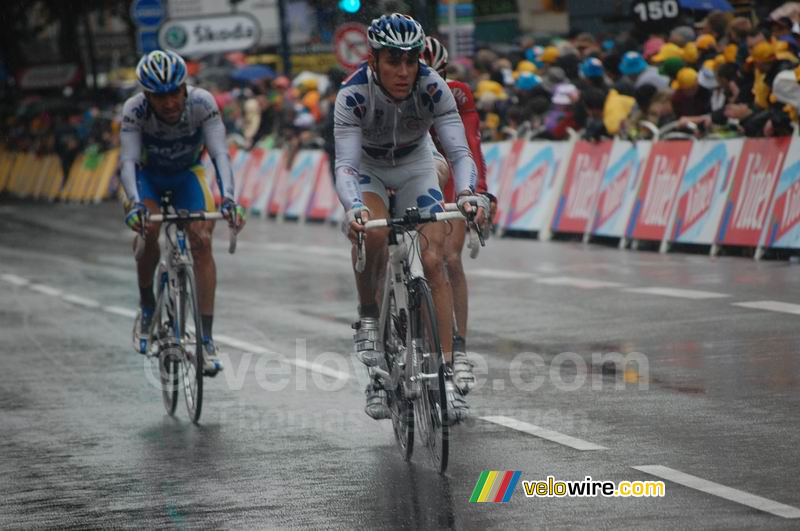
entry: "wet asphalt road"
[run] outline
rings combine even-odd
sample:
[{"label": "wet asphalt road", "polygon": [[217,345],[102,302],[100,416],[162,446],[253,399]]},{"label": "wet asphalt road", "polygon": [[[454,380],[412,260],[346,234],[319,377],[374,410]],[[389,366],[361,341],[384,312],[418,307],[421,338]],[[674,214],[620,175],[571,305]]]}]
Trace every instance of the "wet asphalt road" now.
[{"label": "wet asphalt road", "polygon": [[[215,335],[230,360],[225,372],[207,383],[201,424],[190,424],[181,401],[175,419],[165,416],[150,363],[130,349],[130,334],[137,295],[130,243],[118,205],[74,206],[7,203],[0,205],[0,433],[0,483],[3,500],[0,527],[149,528],[484,528],[488,527],[703,528],[797,528],[800,523],[800,428],[800,342],[798,268],[785,262],[626,251],[574,243],[493,239],[477,261],[466,260],[471,291],[470,350],[478,361],[483,387],[469,396],[473,419],[454,433],[448,473],[439,477],[420,447],[409,465],[399,456],[389,424],[373,422],[363,414],[363,367],[352,365],[349,322],[355,317],[355,294],[346,241],[334,227],[250,220],[235,256],[225,254],[226,230],[216,229],[218,287]],[[667,479],[664,498],[526,498],[520,481],[509,504],[467,502],[483,470],[519,470],[523,480],[650,480],[662,479],[634,468],[657,465],[736,490],[713,494]],[[638,357],[641,363],[616,368],[592,357],[615,352]],[[510,421],[547,429],[543,437],[501,425]]]}]

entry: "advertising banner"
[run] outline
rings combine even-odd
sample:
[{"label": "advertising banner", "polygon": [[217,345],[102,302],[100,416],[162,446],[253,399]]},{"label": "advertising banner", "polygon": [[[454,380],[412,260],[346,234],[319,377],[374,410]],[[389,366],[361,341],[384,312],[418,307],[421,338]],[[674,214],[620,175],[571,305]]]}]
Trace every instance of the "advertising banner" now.
[{"label": "advertising banner", "polygon": [[679,190],[673,215],[673,219],[668,239],[672,242],[708,245],[713,244],[722,217],[723,209],[731,188],[736,160],[741,150],[744,140],[739,139],[717,141],[709,140],[696,143],[691,155]]},{"label": "advertising banner", "polygon": [[795,136],[792,140],[776,189],[771,214],[768,218],[767,237],[765,245],[772,248],[800,248],[800,137]]},{"label": "advertising banner", "polygon": [[262,148],[255,148],[250,151],[239,173],[234,172],[237,192],[237,198],[240,204],[246,208],[250,208],[254,198],[253,193],[260,176],[259,168],[266,153]]},{"label": "advertising banner", "polygon": [[724,245],[746,246],[755,247],[759,245],[773,195],[787,152],[791,137],[778,138],[750,138],[746,140],[737,164],[731,193],[726,203],[717,243]]},{"label": "advertising banner", "polygon": [[322,152],[318,150],[301,150],[296,155],[290,170],[279,173],[272,191],[271,197],[268,207],[268,214],[273,215],[282,215],[286,218],[293,219],[301,219],[304,215],[313,180],[322,161]]},{"label": "advertising banner", "polygon": [[342,208],[331,178],[327,154],[323,152],[321,163],[319,164],[317,173],[313,183],[306,213],[306,218],[308,219],[324,221],[330,219],[334,214],[337,208]]},{"label": "advertising banner", "polygon": [[511,149],[515,142],[510,141],[491,143],[483,145],[483,151],[486,168],[486,178],[488,190],[493,193],[498,197],[498,207],[496,216],[494,222],[499,224],[499,220],[505,220],[505,210],[508,203],[507,198],[507,190],[510,179],[507,178],[510,172],[508,168],[513,166],[513,160],[509,160],[519,155],[519,151],[524,141],[517,141],[519,146],[515,152]]},{"label": "advertising banner", "polygon": [[627,237],[637,240],[663,241],[675,199],[694,143],[688,140],[683,141],[664,141],[655,143],[648,159],[628,226]]},{"label": "advertising banner", "polygon": [[509,168],[510,182],[506,196],[507,211],[504,208],[504,218],[499,223],[507,230],[538,231],[549,225],[552,210],[547,208],[551,204],[558,191],[555,186],[559,168],[568,153],[568,144],[563,142],[523,142],[519,143],[519,153],[516,158],[514,168]]},{"label": "advertising banner", "polygon": [[600,189],[596,208],[591,226],[591,234],[599,236],[623,238],[625,231],[625,225],[628,220],[635,201],[637,192],[648,157],[652,147],[652,142],[646,141],[634,143],[622,140],[617,140],[612,148],[609,160]]},{"label": "advertising banner", "polygon": [[268,201],[271,196],[273,186],[277,179],[277,174],[285,168],[285,163],[286,151],[279,149],[270,149],[265,151],[265,155],[262,159],[258,168],[257,178],[252,191],[252,202],[250,208],[251,212],[256,215],[262,215],[266,210]]},{"label": "advertising banner", "polygon": [[613,143],[612,141],[597,142],[579,141],[575,143],[567,170],[566,178],[552,226],[553,232],[562,232],[583,234],[587,231],[595,208],[599,189],[604,176]]}]

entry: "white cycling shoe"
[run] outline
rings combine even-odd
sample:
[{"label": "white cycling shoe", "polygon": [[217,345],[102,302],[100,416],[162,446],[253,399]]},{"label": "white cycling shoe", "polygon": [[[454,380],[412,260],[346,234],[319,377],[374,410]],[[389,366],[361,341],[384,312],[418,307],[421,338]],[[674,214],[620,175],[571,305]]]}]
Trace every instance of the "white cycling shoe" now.
[{"label": "white cycling shoe", "polygon": [[203,349],[204,353],[203,362],[203,374],[210,377],[216,376],[217,372],[222,371],[224,368],[222,362],[219,358],[213,340],[207,339],[203,342]]}]

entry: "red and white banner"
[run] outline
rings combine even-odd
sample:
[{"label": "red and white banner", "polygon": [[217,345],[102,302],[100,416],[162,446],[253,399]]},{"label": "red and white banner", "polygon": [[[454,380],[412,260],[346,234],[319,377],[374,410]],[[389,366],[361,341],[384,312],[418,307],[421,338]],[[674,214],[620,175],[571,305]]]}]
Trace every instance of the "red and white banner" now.
[{"label": "red and white banner", "polygon": [[552,206],[558,193],[556,181],[562,161],[566,159],[569,145],[563,142],[534,142],[516,141],[508,158],[510,168],[506,167],[506,184],[502,194],[504,206],[501,210],[503,217],[498,221],[505,230],[538,231],[549,226],[553,210]]},{"label": "red and white banner", "polygon": [[800,137],[794,136],[792,140],[776,188],[768,223],[764,245],[771,248],[800,248]]},{"label": "red and white banner", "polygon": [[327,154],[323,153],[321,162],[311,189],[311,193],[306,212],[306,218],[309,219],[322,221],[330,219],[336,209],[340,204],[330,173],[328,158]]},{"label": "red and white banner", "polygon": [[509,175],[514,162],[513,160],[509,160],[514,142],[508,141],[493,143],[483,145],[483,151],[486,168],[486,178],[488,190],[498,197],[498,210],[494,221],[497,223],[505,217],[504,211],[508,202],[506,197],[508,193],[509,182],[510,180]]},{"label": "red and white banner", "polygon": [[252,192],[252,203],[250,209],[256,216],[265,213],[268,201],[271,196],[272,189],[274,184],[277,180],[277,176],[281,171],[285,171],[287,151],[278,149],[269,149],[265,154],[261,161],[258,171],[258,178]]},{"label": "red and white banner", "polygon": [[577,141],[574,146],[571,158],[567,169],[566,178],[552,225],[553,232],[586,233],[595,210],[598,194],[608,162],[613,142],[607,141],[596,143],[585,141]]},{"label": "red and white banner", "polygon": [[695,142],[678,194],[672,218],[671,227],[668,232],[668,240],[673,242],[708,245],[713,244],[723,214],[724,206],[730,191],[737,159],[743,145],[744,139],[732,139],[727,140]]},{"label": "red and white banner", "polygon": [[746,139],[734,175],[733,188],[727,203],[717,242],[723,245],[750,246],[755,247],[759,245],[771,202],[791,139],[791,137]]},{"label": "red and white banner", "polygon": [[591,231],[592,235],[621,238],[624,236],[627,222],[636,199],[637,191],[642,178],[648,157],[652,147],[652,142],[642,141],[635,143],[618,139],[614,144],[600,189],[596,208],[591,225]]},{"label": "red and white banner", "polygon": [[655,143],[648,159],[628,226],[628,238],[643,240],[662,241],[665,235],[675,199],[689,158],[693,142],[688,141],[664,141]]},{"label": "red and white banner", "polygon": [[280,172],[275,183],[268,206],[268,214],[273,215],[282,215],[286,218],[295,219],[302,219],[305,214],[308,198],[315,178],[322,160],[323,151],[315,150],[302,150],[297,153],[289,171]]},{"label": "red and white banner", "polygon": [[[246,157],[244,163],[240,165],[234,165],[234,176],[237,192],[236,196],[238,201],[243,207],[248,208],[252,205],[254,190],[260,177],[259,168],[265,154],[265,150],[258,148],[253,148]],[[239,153],[244,155],[244,152]]]}]

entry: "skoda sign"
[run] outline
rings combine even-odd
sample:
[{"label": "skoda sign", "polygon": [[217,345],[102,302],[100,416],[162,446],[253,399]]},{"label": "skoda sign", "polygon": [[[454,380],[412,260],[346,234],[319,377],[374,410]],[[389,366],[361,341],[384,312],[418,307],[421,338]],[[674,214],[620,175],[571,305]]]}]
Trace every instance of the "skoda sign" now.
[{"label": "skoda sign", "polygon": [[179,19],[170,19],[160,27],[158,37],[159,43],[163,48],[173,50],[182,55],[192,56],[214,53],[244,50],[256,46],[260,38],[260,27],[256,19],[250,15],[240,13],[238,14]]}]

